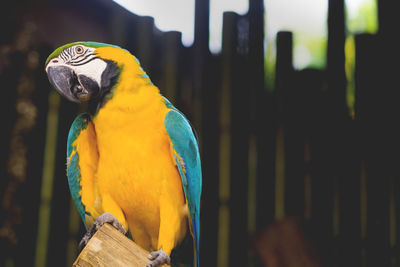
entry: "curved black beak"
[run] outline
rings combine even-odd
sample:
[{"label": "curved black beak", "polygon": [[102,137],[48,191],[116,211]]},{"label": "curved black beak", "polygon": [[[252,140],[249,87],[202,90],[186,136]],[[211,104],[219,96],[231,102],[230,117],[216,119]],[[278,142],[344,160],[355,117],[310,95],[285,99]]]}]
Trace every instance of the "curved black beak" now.
[{"label": "curved black beak", "polygon": [[100,89],[98,85],[95,81],[84,75],[76,75],[73,70],[65,66],[49,66],[47,69],[48,78],[53,87],[62,95],[71,101],[78,103],[89,101],[92,97],[97,95]]},{"label": "curved black beak", "polygon": [[69,68],[64,66],[51,66],[46,69],[49,81],[56,90],[62,95],[71,101],[78,103],[80,103],[80,102],[73,93],[73,89],[77,82],[76,76],[73,71]]}]

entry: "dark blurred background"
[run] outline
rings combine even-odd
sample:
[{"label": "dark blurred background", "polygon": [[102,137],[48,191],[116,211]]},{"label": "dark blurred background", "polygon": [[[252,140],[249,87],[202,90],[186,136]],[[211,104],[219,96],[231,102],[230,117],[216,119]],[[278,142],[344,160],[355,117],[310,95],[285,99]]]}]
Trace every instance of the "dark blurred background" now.
[{"label": "dark blurred background", "polygon": [[[400,266],[400,197],[399,114],[399,64],[398,17],[395,1],[377,0],[373,13],[377,18],[375,31],[349,31],[345,0],[327,0],[326,35],[319,66],[305,65],[300,68],[294,66],[294,43],[303,35],[282,29],[269,40],[264,27],[269,8],[260,0],[250,0],[247,14],[223,13],[222,50],[212,54],[209,49],[210,22],[210,1],[195,0],[194,43],[188,46],[182,44],[180,31],[163,32],[156,27],[153,17],[134,15],[111,0],[61,1],[40,0],[3,2],[0,12],[0,114],[2,123],[0,145],[0,266],[9,267],[71,266],[76,256],[76,246],[85,231],[70,197],[65,171],[66,140],[69,128],[75,116],[86,108],[67,102],[51,89],[44,71],[45,58],[57,47],[73,41],[87,40],[111,43],[124,47],[137,56],[154,83],[193,123],[198,132],[203,166],[203,183],[201,229],[201,266]],[[291,16],[285,12],[277,16]]]}]

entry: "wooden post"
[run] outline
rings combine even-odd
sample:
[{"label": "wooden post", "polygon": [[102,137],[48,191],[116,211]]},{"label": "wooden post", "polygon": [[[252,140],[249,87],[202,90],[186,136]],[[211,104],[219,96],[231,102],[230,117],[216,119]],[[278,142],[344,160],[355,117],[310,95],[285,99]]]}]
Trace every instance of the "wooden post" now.
[{"label": "wooden post", "polygon": [[[360,151],[362,159],[365,165],[366,175],[366,202],[362,205],[367,208],[366,213],[366,236],[363,236],[365,243],[366,259],[366,266],[371,266],[384,264],[389,265],[391,260],[390,241],[390,211],[389,207],[390,199],[390,187],[391,171],[390,164],[394,159],[390,150],[395,147],[395,138],[389,130],[391,126],[388,125],[391,114],[385,112],[385,105],[390,101],[388,97],[394,97],[389,95],[389,90],[382,86],[384,74],[381,72],[382,66],[381,55],[374,54],[375,51],[380,51],[379,46],[380,40],[374,35],[366,34],[356,35],[356,74],[355,78],[356,82],[356,120],[358,128],[358,134],[360,142]],[[376,90],[382,87],[379,94],[376,94]]]},{"label": "wooden post", "polygon": [[[112,226],[108,224],[104,224],[95,234],[90,240],[86,246],[82,251],[74,263],[72,267],[97,267],[104,266],[127,267],[144,267],[151,261],[147,258],[148,252],[129,239]],[[169,265],[161,265],[166,267]]]},{"label": "wooden post", "polygon": [[137,35],[141,37],[138,39],[136,55],[142,67],[146,72],[149,76],[155,78],[152,74],[154,67],[153,61],[154,43],[154,18],[149,16],[142,16],[138,21],[137,30],[138,28]]},{"label": "wooden post", "polygon": [[[206,99],[204,99],[204,95],[205,81],[207,80],[206,73],[207,62],[208,62],[210,55],[208,48],[209,38],[209,20],[210,0],[195,0],[195,18],[194,39],[192,61],[193,81],[191,105],[192,105],[193,118],[192,122],[199,136],[199,139],[202,140],[202,119],[204,106]],[[203,99],[203,105],[201,104]]]},{"label": "wooden post", "polygon": [[[276,134],[275,175],[275,218],[280,219],[287,215],[299,215],[303,209],[302,204],[303,197],[301,195],[303,191],[298,189],[304,188],[301,184],[302,181],[297,174],[296,157],[302,152],[297,143],[296,137],[302,136],[300,129],[294,129],[295,121],[299,119],[294,117],[300,110],[294,105],[298,100],[298,96],[293,97],[293,74],[294,74],[292,61],[293,33],[286,31],[280,31],[277,35],[276,43],[277,48],[275,78],[275,88],[277,96],[277,119],[278,121]],[[289,100],[295,98],[294,102]]]},{"label": "wooden post", "polygon": [[180,74],[179,67],[181,47],[182,45],[181,40],[182,32],[174,31],[171,31],[162,33],[162,39],[164,44],[162,48],[162,59],[163,63],[161,83],[160,89],[164,96],[176,106],[177,101],[177,97],[179,89],[179,78]]},{"label": "wooden post", "polygon": [[208,59],[205,75],[208,77],[202,92],[202,106],[202,135],[200,143],[202,152],[201,157],[202,161],[202,165],[207,167],[203,169],[202,202],[202,208],[207,215],[201,217],[201,240],[207,240],[207,242],[200,241],[201,261],[203,266],[217,266],[218,244],[218,214],[219,210],[215,203],[218,203],[219,199],[219,147],[220,137],[217,133],[220,131],[219,118],[219,97],[221,81],[221,56],[213,56]]},{"label": "wooden post", "polygon": [[248,254],[247,247],[240,241],[248,239],[248,222],[247,217],[248,207],[249,145],[250,117],[250,91],[242,88],[247,88],[249,79],[247,50],[248,52],[248,22],[247,17],[233,14],[230,17],[224,16],[224,23],[227,22],[227,27],[224,32],[228,34],[228,39],[224,38],[224,42],[230,42],[230,45],[223,44],[223,54],[226,58],[224,63],[223,68],[227,68],[227,64],[231,64],[228,76],[222,79],[230,79],[222,84],[230,84],[228,89],[230,110],[224,111],[229,113],[230,143],[230,158],[229,205],[230,209],[229,213],[230,217],[229,228],[229,259],[228,266],[246,266],[248,259]]},{"label": "wooden post", "polygon": [[235,66],[235,52],[237,36],[236,28],[238,15],[232,12],[224,12],[223,17],[222,66],[221,76],[220,107],[219,115],[220,131],[220,138],[219,143],[220,147],[219,160],[220,165],[219,170],[219,200],[220,204],[219,209],[218,249],[217,266],[225,267],[229,265],[229,247],[231,234],[230,213],[230,204],[231,172],[231,89],[233,85],[233,66]]}]

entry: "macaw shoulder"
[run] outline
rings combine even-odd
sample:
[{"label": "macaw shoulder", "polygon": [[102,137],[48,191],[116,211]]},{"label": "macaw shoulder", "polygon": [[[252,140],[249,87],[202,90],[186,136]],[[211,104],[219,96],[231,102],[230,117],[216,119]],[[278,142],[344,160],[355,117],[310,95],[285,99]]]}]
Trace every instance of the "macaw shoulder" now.
[{"label": "macaw shoulder", "polygon": [[[164,122],[165,127],[168,134],[170,138],[175,151],[180,152],[180,157],[185,157],[186,160],[194,161],[198,160],[199,155],[198,150],[197,138],[196,138],[194,130],[184,115],[178,110],[165,98],[165,103],[169,110],[166,114]],[[185,163],[188,164],[188,162]]]},{"label": "macaw shoulder", "polygon": [[72,124],[69,132],[67,146],[67,150],[68,162],[70,159],[75,153],[78,153],[80,158],[80,164],[86,158],[98,158],[97,149],[97,142],[96,135],[93,123],[89,114],[85,113],[78,115]]},{"label": "macaw shoulder", "polygon": [[75,143],[78,138],[80,135],[80,133],[86,129],[90,120],[90,115],[86,113],[82,113],[84,114],[79,114],[74,120],[70,128],[67,144],[67,154],[69,155],[76,151],[76,145]]}]

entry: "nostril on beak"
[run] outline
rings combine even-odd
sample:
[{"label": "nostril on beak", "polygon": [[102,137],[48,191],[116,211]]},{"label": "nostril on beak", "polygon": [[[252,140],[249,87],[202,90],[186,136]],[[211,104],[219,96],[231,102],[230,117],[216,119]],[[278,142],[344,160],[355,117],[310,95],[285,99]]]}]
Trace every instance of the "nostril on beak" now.
[{"label": "nostril on beak", "polygon": [[53,59],[52,62],[53,63],[58,63],[58,60],[57,59]]}]

